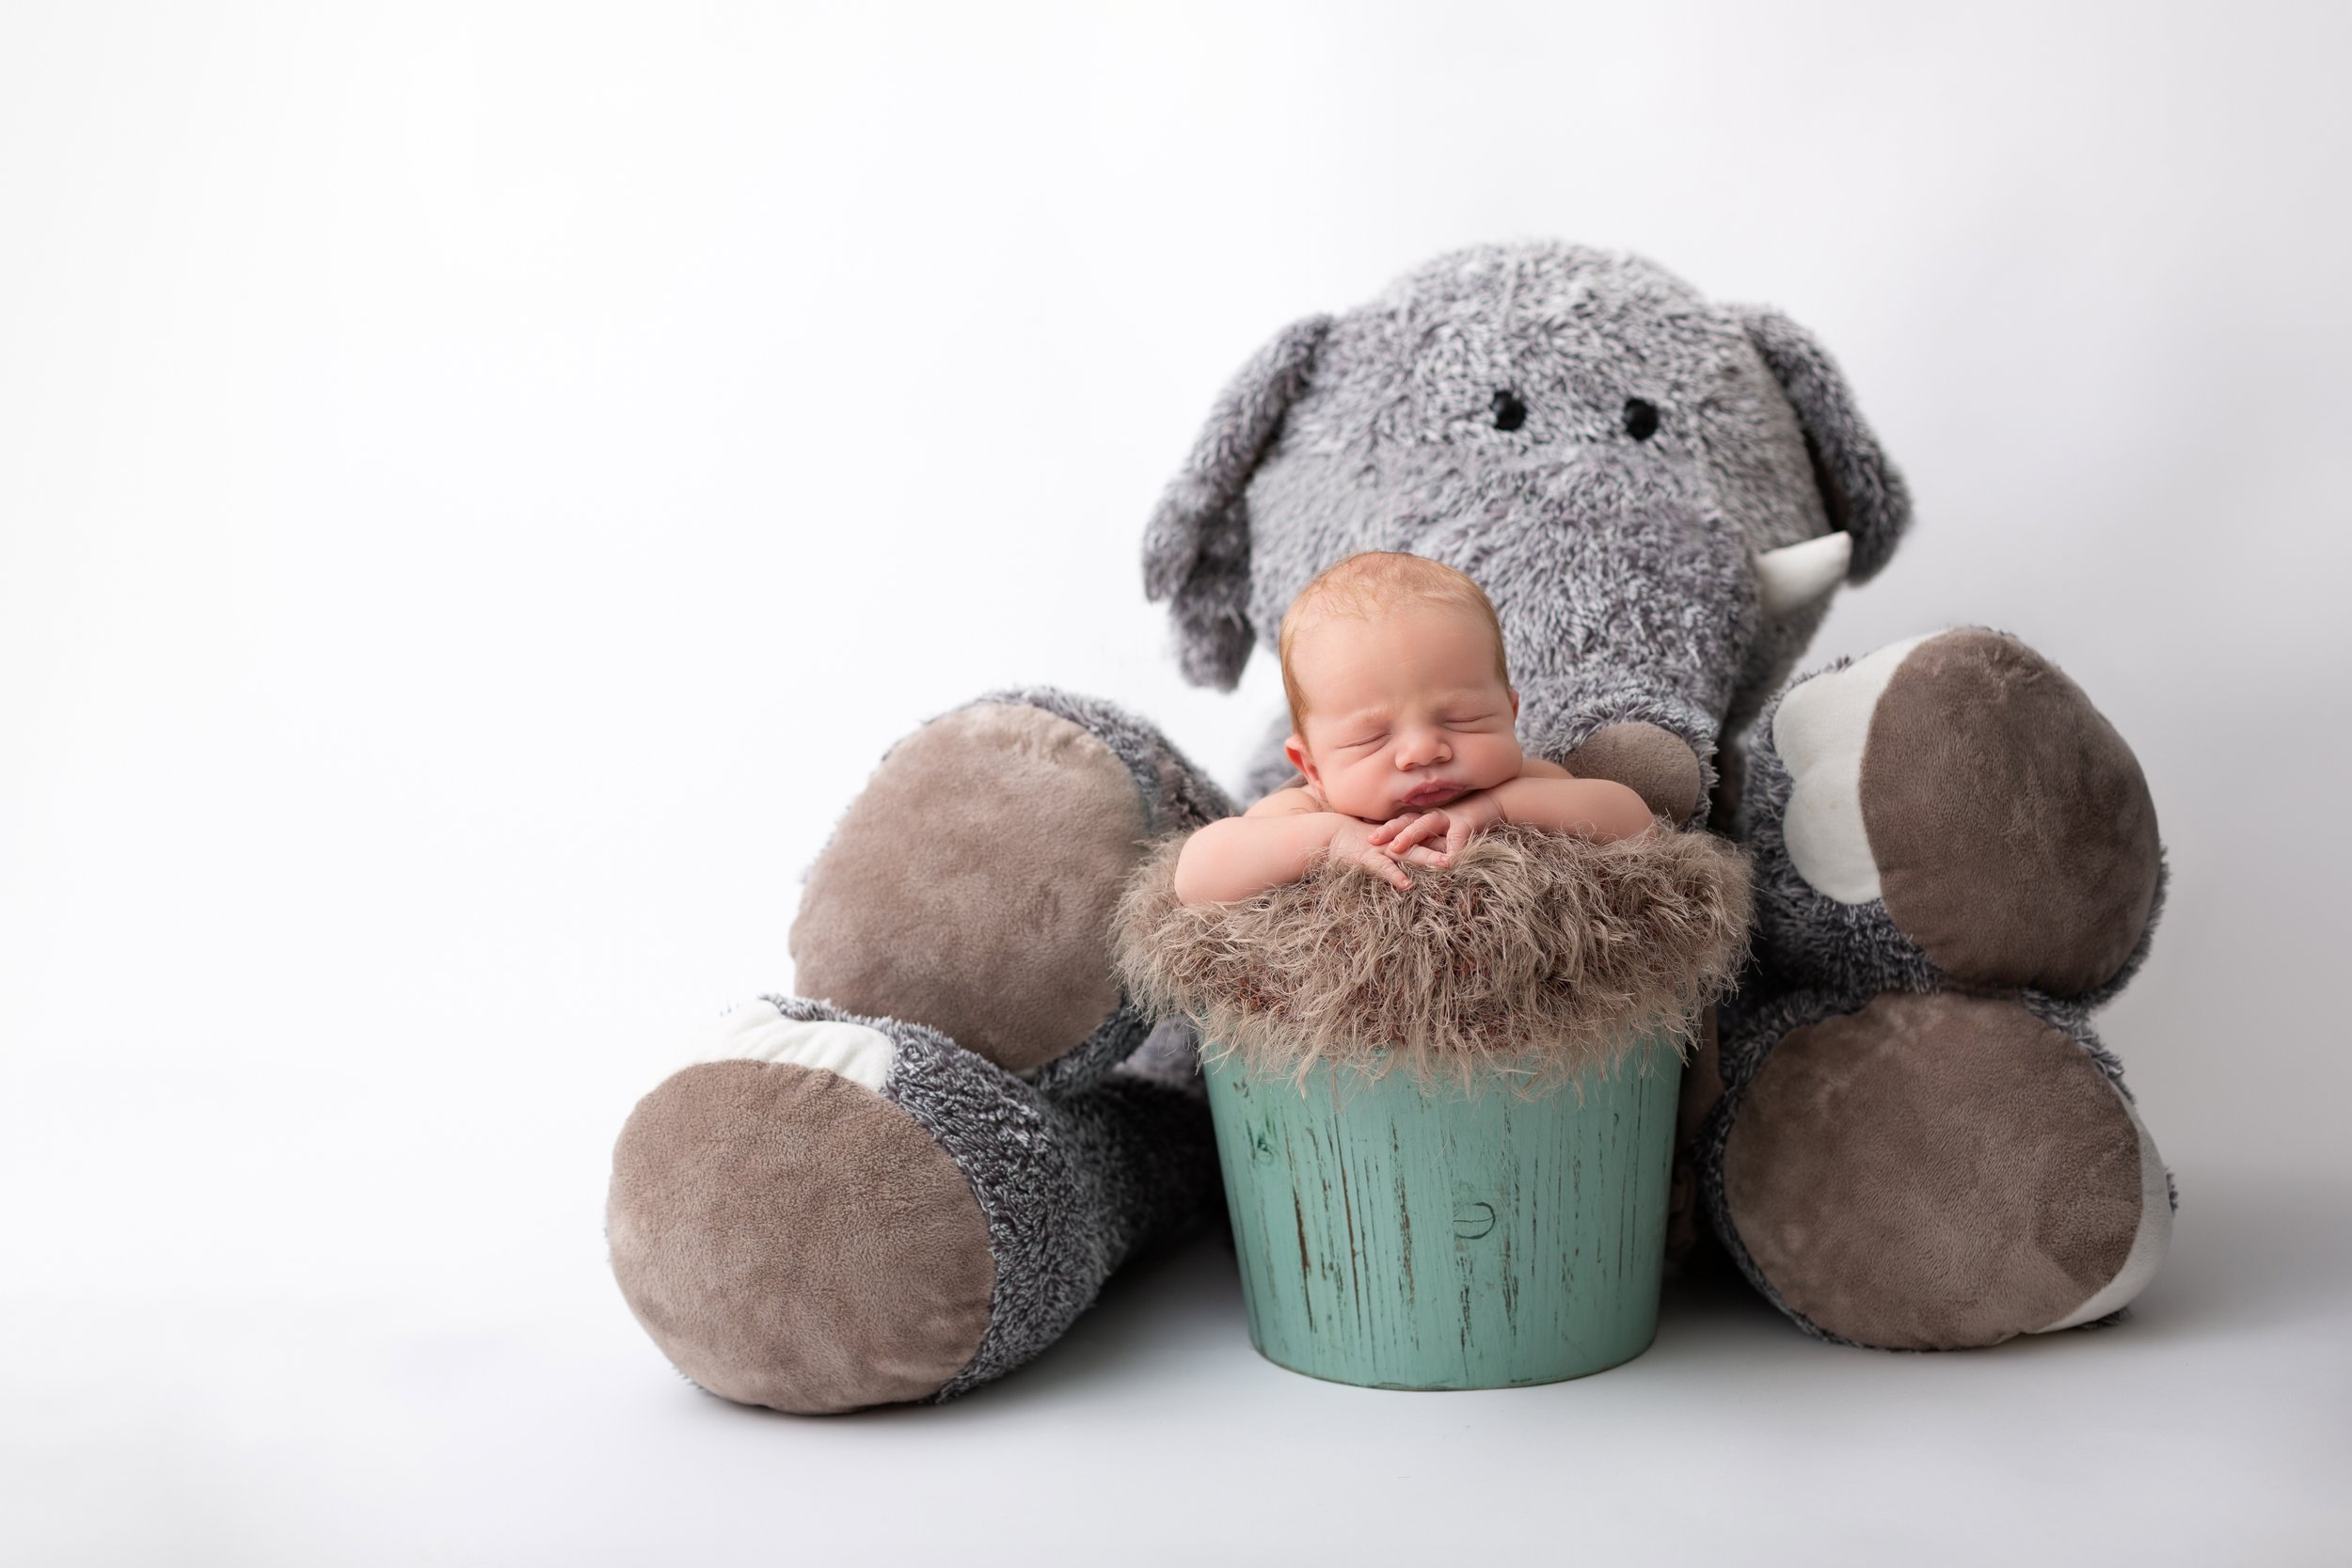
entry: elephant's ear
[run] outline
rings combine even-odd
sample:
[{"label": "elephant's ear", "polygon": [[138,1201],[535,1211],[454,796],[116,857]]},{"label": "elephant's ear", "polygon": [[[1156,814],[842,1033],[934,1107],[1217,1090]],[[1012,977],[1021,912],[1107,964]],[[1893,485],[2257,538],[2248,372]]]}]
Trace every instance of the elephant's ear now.
[{"label": "elephant's ear", "polygon": [[1911,516],[1907,486],[1854,405],[1852,395],[1834,360],[1807,330],[1770,306],[1730,307],[1796,411],[1831,524],[1851,536],[1851,552],[1846,578],[1859,583],[1873,576],[1891,555]]},{"label": "elephant's ear", "polygon": [[1247,613],[1250,547],[1243,493],[1261,457],[1274,439],[1291,403],[1305,386],[1331,317],[1316,315],[1290,325],[1252,356],[1219,396],[1182,471],[1169,483],[1147,528],[1143,553],[1146,594],[1153,602],[1171,597],[1183,673],[1194,684],[1232,689],[1249,655],[1254,638]]}]

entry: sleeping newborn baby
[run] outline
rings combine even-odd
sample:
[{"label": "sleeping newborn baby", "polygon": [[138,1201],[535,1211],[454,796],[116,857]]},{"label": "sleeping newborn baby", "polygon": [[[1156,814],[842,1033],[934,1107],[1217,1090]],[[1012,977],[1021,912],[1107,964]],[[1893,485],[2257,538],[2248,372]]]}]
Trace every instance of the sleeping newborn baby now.
[{"label": "sleeping newborn baby", "polygon": [[1319,857],[1352,860],[1404,889],[1412,886],[1405,863],[1445,866],[1473,835],[1505,820],[1604,842],[1647,832],[1653,816],[1637,793],[1614,782],[1578,779],[1558,765],[1523,756],[1515,736],[1518,696],[1510,686],[1497,612],[1474,581],[1450,566],[1400,552],[1353,555],[1319,575],[1295,599],[1283,618],[1279,648],[1294,729],[1284,748],[1299,777],[1238,816],[1204,827],[1184,845],[1175,874],[1175,895],[1184,904],[1239,900],[1300,878]]}]

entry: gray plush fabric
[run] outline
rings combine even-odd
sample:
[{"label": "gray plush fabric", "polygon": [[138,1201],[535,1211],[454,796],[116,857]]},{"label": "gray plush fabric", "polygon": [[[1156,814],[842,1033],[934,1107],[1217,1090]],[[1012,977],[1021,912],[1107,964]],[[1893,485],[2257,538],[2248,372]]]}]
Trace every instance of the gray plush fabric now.
[{"label": "gray plush fabric", "polygon": [[1789,1311],[1824,1336],[1882,1348],[1921,1350],[1986,1345],[2045,1326],[2086,1303],[2114,1277],[2133,1250],[2144,1204],[2143,1140],[2101,1069],[2062,1029],[2008,998],[1891,992],[1782,1034],[1756,1072],[1745,1074],[1720,1163],[1719,1207],[1751,1275],[1767,1280]]},{"label": "gray plush fabric", "polygon": [[[1881,993],[1866,989],[1843,994],[1809,989],[1786,990],[1768,996],[1761,985],[1745,984],[1718,1008],[1721,1070],[1725,1087],[1694,1140],[1701,1196],[1716,1236],[1741,1273],[1756,1290],[1807,1334],[1833,1343],[1880,1349],[1830,1331],[1793,1307],[1756,1263],[1739,1233],[1727,1202],[1724,1179],[1724,1151],[1753,1086],[1779,1042],[1803,1029],[1860,1011]],[[2014,994],[2012,1004],[2069,1038],[2128,1100],[2121,1064],[2091,1028],[2087,1006],[2057,1001],[2029,991]],[[2128,1307],[2086,1326],[2103,1326],[2122,1320]],[[2177,1211],[2177,1191],[2167,1174],[2168,1198]],[[2048,1160],[2054,1151],[2045,1147],[2040,1157]],[[1965,1219],[1954,1216],[1963,1232]]]},{"label": "gray plush fabric", "polygon": [[[1736,1116],[1738,1094],[1760,1069],[1772,1047],[1784,1035],[1831,1016],[1855,1011],[1880,991],[1867,987],[1842,993],[1815,988],[1772,988],[1753,966],[1737,988],[1718,1005],[1719,1063],[1725,1088],[1700,1137],[1720,1150],[1722,1137]],[[2019,1006],[2074,1040],[2127,1099],[2132,1098],[2120,1060],[2103,1044],[2090,1020],[2090,1006],[2026,991],[2012,996]]]},{"label": "gray plush fabric", "polygon": [[1106,924],[1151,825],[1129,768],[1104,741],[1070,720],[1025,703],[972,704],[937,719],[894,746],[835,828],[832,844],[809,874],[789,936],[799,991],[861,1014],[882,1013],[931,1027],[1011,1071],[1039,1070],[1082,1048],[1119,1007],[1120,989],[1109,960]]},{"label": "gray plush fabric", "polygon": [[1835,363],[1812,336],[1780,311],[1763,306],[1732,306],[1729,311],[1740,321],[1796,411],[1833,528],[1848,531],[1854,541],[1848,580],[1866,582],[1884,565],[1910,518],[1908,489],[1899,472],[1887,460],[1859,412]]},{"label": "gray plush fabric", "polygon": [[1211,777],[1182,754],[1156,727],[1109,702],[1048,687],[1002,689],[975,699],[975,703],[1023,703],[1049,711],[1078,725],[1107,745],[1127,768],[1147,813],[1147,833],[1153,839],[1171,832],[1188,832],[1237,812],[1237,806]]},{"label": "gray plush fabric", "polygon": [[1122,992],[1120,1004],[1110,1017],[1077,1047],[1054,1060],[1016,1074],[1041,1093],[1051,1096],[1068,1095],[1103,1079],[1141,1047],[1151,1032],[1152,1023]]},{"label": "gray plush fabric", "polygon": [[[1852,660],[1841,658],[1807,673],[1772,697],[1742,738],[1742,793],[1729,831],[1755,854],[1756,902],[1756,959],[1772,987],[1813,989],[1857,998],[1883,989],[1926,991],[1946,989],[1955,984],[1896,923],[1883,898],[1851,906],[1831,898],[1805,881],[1790,860],[1781,828],[1794,784],[1773,742],[1772,722],[1788,691],[1808,680],[1847,668]],[[2144,962],[2162,911],[2169,874],[2160,847],[2154,900],[2129,955],[2111,977],[2074,999],[2087,1007],[2097,1007],[2117,993]]]},{"label": "gray plush fabric", "polygon": [[[1530,752],[1557,760],[1600,725],[1626,720],[1659,723],[1692,745],[1709,788],[1718,728],[1776,685],[1818,624],[1825,600],[1769,628],[1759,617],[1756,553],[1830,532],[1833,511],[1855,531],[1856,560],[1875,570],[1908,519],[1906,495],[1823,352],[1776,312],[1711,305],[1687,284],[1642,258],[1564,245],[1534,244],[1465,249],[1417,267],[1369,306],[1289,327],[1250,362],[1222,397],[1152,521],[1145,548],[1147,593],[1171,600],[1187,675],[1230,689],[1255,641],[1273,651],[1284,608],[1314,574],[1358,549],[1402,549],[1466,570],[1495,600],[1522,703],[1522,735]],[[1500,429],[1499,400],[1508,395],[1524,418]]]},{"label": "gray plush fabric", "polygon": [[1806,1333],[1835,1343],[1851,1344],[1794,1312],[1748,1254],[1730,1217],[1723,1190],[1724,1152],[1745,1090],[1771,1047],[1793,1029],[1859,1007],[1867,994],[1842,1006],[1822,993],[1797,990],[1764,1000],[1758,975],[1752,971],[1735,993],[1718,1005],[1718,1064],[1724,1086],[1696,1136],[1694,1148],[1701,1197],[1718,1241],[1752,1286]]},{"label": "gray plush fabric", "polygon": [[1201,1218],[1216,1188],[1214,1137],[1197,1097],[1122,1073],[1059,1101],[1036,1095],[965,1052],[919,1049],[902,1053],[884,1092],[929,1128],[970,1180],[990,1224],[998,1281],[988,1330],[970,1364],[941,1388],[939,1400],[951,1398],[1026,1363],[1060,1337],[1095,1298],[1105,1279],[1147,1244],[1179,1235]]},{"label": "gray plush fabric", "polygon": [[[1169,832],[1186,832],[1235,812],[1234,804],[1218,785],[1173,747],[1156,727],[1107,701],[1046,687],[1028,687],[987,692],[931,720],[886,751],[874,778],[882,780],[926,733],[961,714],[1007,705],[1034,708],[1070,722],[1101,742],[1125,770],[1142,810],[1142,828],[1134,847],[1138,860],[1146,844]],[[1143,1042],[1150,1023],[1122,998],[1075,1046],[1019,1074],[1044,1094],[1067,1094],[1099,1081]],[[845,849],[844,828],[859,817],[863,796],[837,826],[803,881],[811,883],[794,927],[796,955],[804,944],[816,953],[828,939],[856,954],[861,945],[882,944],[900,930],[897,909],[845,908],[840,913],[859,926],[844,939],[818,923],[820,873],[835,865]],[[877,974],[857,997],[828,995],[826,1000],[867,1003],[866,1011],[922,1014],[923,987],[900,976],[923,977],[925,964],[938,968],[948,943],[930,942],[923,953],[887,951],[866,955]],[[810,963],[803,958],[803,988],[816,993],[824,988],[811,982],[845,966]],[[881,856],[901,879],[917,869],[905,855],[894,852]],[[882,895],[866,884],[847,890],[871,901]],[[1016,1057],[1033,1042],[1022,1040],[1007,1055]],[[895,983],[904,994],[887,995]]]},{"label": "gray plush fabric", "polygon": [[2164,865],[2153,798],[2133,751],[2073,680],[2019,640],[1983,628],[1955,628],[1927,639],[1906,654],[1872,710],[1860,775],[1860,809],[1887,911],[1937,967],[1972,989],[2019,988],[2075,998],[2109,987],[2151,928]]},{"label": "gray plush fabric", "polygon": [[1651,724],[1632,722],[1609,725],[1596,732],[1569,752],[1562,763],[1578,778],[1613,780],[1632,789],[1653,814],[1677,826],[1692,820],[1704,800],[1700,791],[1701,771],[1694,754],[1677,737]]},{"label": "gray plush fabric", "polygon": [[[1761,712],[1746,776],[1722,793],[1755,857],[1756,961],[1722,1009],[1722,1095],[1694,1135],[1700,1189],[1725,1243],[1760,1291],[1788,1308],[1740,1245],[1724,1210],[1723,1153],[1756,1077],[1789,1034],[1894,997],[1955,990],[1876,903],[1850,909],[1820,896],[1795,877],[1778,832],[1790,784],[1771,745],[1769,706],[1827,610],[1827,595],[1766,618],[1758,555],[1842,529],[1851,537],[1851,579],[1878,571],[1907,527],[1909,499],[1832,362],[1802,328],[1769,308],[1714,305],[1651,261],[1579,246],[1531,243],[1466,249],[1424,263],[1357,310],[1304,319],[1276,335],[1226,388],[1149,523],[1143,550],[1147,594],[1168,604],[1187,677],[1230,689],[1256,645],[1274,651],[1282,610],[1316,571],[1360,548],[1405,549],[1452,562],[1483,582],[1501,613],[1529,753],[1560,762],[1610,723],[1652,723],[1692,749],[1703,798],[1717,792],[1717,758]],[[1070,1050],[1016,1076],[924,1025],[786,997],[774,1002],[791,1019],[848,1018],[883,1032],[897,1047],[882,1096],[938,1146],[985,1217],[988,1257],[930,1280],[943,1289],[993,1269],[978,1347],[936,1394],[946,1399],[1027,1361],[1060,1335],[1125,1257],[1202,1215],[1217,1178],[1191,1032],[1177,1022],[1153,1031],[1125,993],[1098,1023],[1076,1017]],[[1033,705],[1099,738],[1133,783],[1150,839],[1182,835],[1234,805],[1148,724],[1091,698],[1030,688],[976,700]],[[2069,1002],[2024,991],[2007,1000],[2057,1029],[2120,1083],[2087,1017],[2144,958],[2154,913],[2118,975]],[[782,1184],[857,1135],[849,1121],[806,1130],[788,1124],[760,1134]],[[841,1335],[817,1363],[850,1375],[892,1361],[887,1316]],[[822,1192],[826,1237],[891,1225],[876,1193]],[[1253,800],[1287,778],[1285,714],[1269,729],[1248,791]],[[936,1369],[910,1362],[904,1376],[839,1398],[908,1398]],[[961,1340],[942,1330],[895,1347],[952,1362]],[[1965,904],[1964,892],[1930,885],[1930,905]],[[697,1128],[678,1125],[662,1148],[692,1146]],[[898,1162],[920,1178],[929,1149]],[[932,1237],[918,1260],[955,1250]],[[1922,1224],[1964,1227],[1955,1212]],[[1753,1148],[1804,1148],[1788,1136]]]},{"label": "gray plush fabric", "polygon": [[931,1134],[969,1181],[987,1221],[995,1271],[988,1327],[969,1363],[938,1390],[935,1400],[950,1399],[1026,1362],[1057,1338],[1092,1302],[1109,1275],[1146,1245],[1179,1234],[1200,1218],[1217,1182],[1213,1138],[1202,1104],[1184,1090],[1121,1072],[1065,1098],[1051,1098],[930,1029],[888,1019],[852,1016],[826,1005],[788,996],[770,996],[784,1017],[796,1020],[844,1020],[882,1031],[898,1049],[881,1093]]},{"label": "gray plush fabric", "polygon": [[[1024,703],[1077,723],[1105,744],[1128,769],[1145,809],[1149,837],[1182,834],[1235,813],[1234,803],[1207,774],[1176,750],[1157,728],[1106,701],[1046,687],[1002,689],[976,700],[980,703]],[[1041,1093],[1064,1096],[1100,1081],[1139,1049],[1152,1031],[1151,1022],[1123,995],[1119,1009],[1077,1049],[1022,1075]],[[1172,1070],[1173,1058],[1163,1050],[1144,1074],[1152,1077]]]},{"label": "gray plush fabric", "polygon": [[1142,1046],[1120,1065],[1121,1070],[1168,1086],[1178,1087],[1205,1100],[1206,1089],[1201,1071],[1199,1035],[1185,1021],[1169,1018],[1155,1025]]},{"label": "gray plush fabric", "polygon": [[1196,684],[1232,689],[1248,656],[1252,634],[1246,609],[1250,578],[1250,531],[1242,493],[1304,384],[1330,318],[1315,315],[1286,327],[1238,372],[1220,397],[1182,472],[1170,485],[1146,530],[1145,550],[1147,594],[1153,600],[1171,597],[1184,674]]},{"label": "gray plush fabric", "polygon": [[[1858,1012],[1883,993],[1933,994],[1970,991],[1941,971],[1895,922],[1882,898],[1849,906],[1822,895],[1802,878],[1789,858],[1781,828],[1794,783],[1773,742],[1772,722],[1788,689],[1851,664],[1842,658],[1790,682],[1765,705],[1741,745],[1741,791],[1732,828],[1754,855],[1756,898],[1755,965],[1719,1011],[1724,1092],[1696,1139],[1698,1171],[1707,1208],[1725,1249],[1755,1286],[1810,1334],[1850,1343],[1794,1311],[1754,1260],[1738,1234],[1724,1200],[1723,1155],[1752,1085],[1783,1038],[1829,1019]],[[2059,999],[2027,989],[1999,992],[2070,1040],[2129,1099],[2121,1063],[2098,1037],[2090,1015],[2127,982],[2146,957],[2169,878],[2159,850],[2154,905],[2129,955],[2113,977],[2075,997]],[[1955,722],[1981,721],[1983,714],[1955,715]]]},{"label": "gray plush fabric", "polygon": [[[1153,724],[1107,701],[1050,687],[999,689],[976,697],[928,721],[912,735],[953,712],[993,704],[1025,704],[1068,720],[1104,742],[1129,771],[1147,813],[1147,833],[1152,838],[1188,823],[1196,827],[1232,814],[1239,809],[1215,780],[1178,751]],[[834,842],[830,834],[818,858],[820,863]]]},{"label": "gray plush fabric", "polygon": [[851,1079],[799,1064],[737,1059],[697,1064],[671,1075],[640,1101],[616,1140],[606,1215],[612,1269],[633,1315],[681,1374],[714,1395],[811,1416],[930,1398],[970,1362],[988,1330],[995,1277],[989,1227],[968,1180],[932,1136],[905,1112]]},{"label": "gray plush fabric", "polygon": [[[1754,854],[1756,907],[1755,943],[1756,961],[1774,988],[1806,988],[1860,999],[1882,990],[1940,990],[1944,977],[1886,913],[1883,899],[1850,906],[1826,896],[1801,877],[1789,857],[1781,828],[1794,784],[1772,742],[1772,728],[1786,690],[1774,695],[1743,736],[1740,799],[1730,832]],[[1853,661],[1841,657],[1790,683],[1787,690],[1812,677],[1846,669]]]}]

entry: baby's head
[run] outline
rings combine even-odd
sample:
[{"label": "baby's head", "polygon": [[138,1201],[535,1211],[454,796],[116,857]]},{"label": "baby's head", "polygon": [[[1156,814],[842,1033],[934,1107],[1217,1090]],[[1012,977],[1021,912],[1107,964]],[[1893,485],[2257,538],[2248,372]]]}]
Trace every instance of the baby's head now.
[{"label": "baby's head", "polygon": [[1283,617],[1279,650],[1294,727],[1285,752],[1333,810],[1371,820],[1383,820],[1518,778],[1524,761],[1516,737],[1517,693],[1510,686],[1498,617],[1488,598],[1468,576],[1439,562],[1400,552],[1366,552],[1350,557],[1318,575],[1295,598]]}]

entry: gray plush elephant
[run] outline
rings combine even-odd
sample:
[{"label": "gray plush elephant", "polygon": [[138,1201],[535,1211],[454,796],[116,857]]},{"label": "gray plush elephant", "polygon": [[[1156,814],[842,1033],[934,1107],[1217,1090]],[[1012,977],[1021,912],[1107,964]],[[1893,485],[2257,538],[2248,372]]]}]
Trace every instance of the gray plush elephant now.
[{"label": "gray plush elephant", "polygon": [[1652,806],[1685,820],[1703,803],[1720,732],[1753,716],[1810,638],[1838,580],[1867,578],[1891,553],[1908,519],[1908,499],[1825,357],[1800,328],[1770,309],[1712,307],[1649,262],[1564,247],[1468,251],[1421,267],[1367,309],[1302,321],[1282,332],[1232,383],[1146,534],[1146,591],[1171,603],[1190,679],[1231,689],[1255,642],[1272,648],[1285,606],[1324,565],[1359,549],[1400,549],[1457,564],[1487,591],[1503,621],[1527,750],[1560,760],[1597,742],[1633,772]]},{"label": "gray plush elephant", "polygon": [[[2152,1276],[2170,1236],[2169,1180],[2088,1018],[2145,957],[2164,870],[2150,796],[2129,749],[2064,675],[2013,639],[1975,628],[1929,634],[1788,682],[1836,587],[1879,570],[1909,522],[1908,498],[1827,355],[1774,310],[1715,305],[1647,261],[1561,245],[1477,247],[1426,263],[1365,308],[1286,327],[1231,383],[1146,531],[1146,592],[1170,602],[1187,676],[1228,689],[1312,575],[1358,549],[1403,549],[1452,562],[1487,589],[1502,622],[1527,752],[1627,784],[1686,832],[1724,825],[1755,857],[1755,962],[1686,1078],[1681,1143],[1692,1202],[1756,1288],[1809,1333],[1866,1346],[1950,1349],[2112,1318]],[[1232,812],[1234,804],[1149,726],[1102,703],[1040,689],[990,695],[935,721],[891,750],[811,872],[792,938],[801,991],[728,1013],[632,1114],[618,1144],[607,1222],[616,1275],[638,1319],[688,1378],[727,1398],[805,1413],[954,1395],[1017,1367],[1056,1339],[1125,1259],[1209,1212],[1217,1178],[1187,1033],[1146,1026],[1110,965],[1110,910],[1149,844]],[[1046,852],[1009,862],[985,852],[1006,810],[1018,805]],[[1279,721],[1248,791],[1279,782]]]}]

